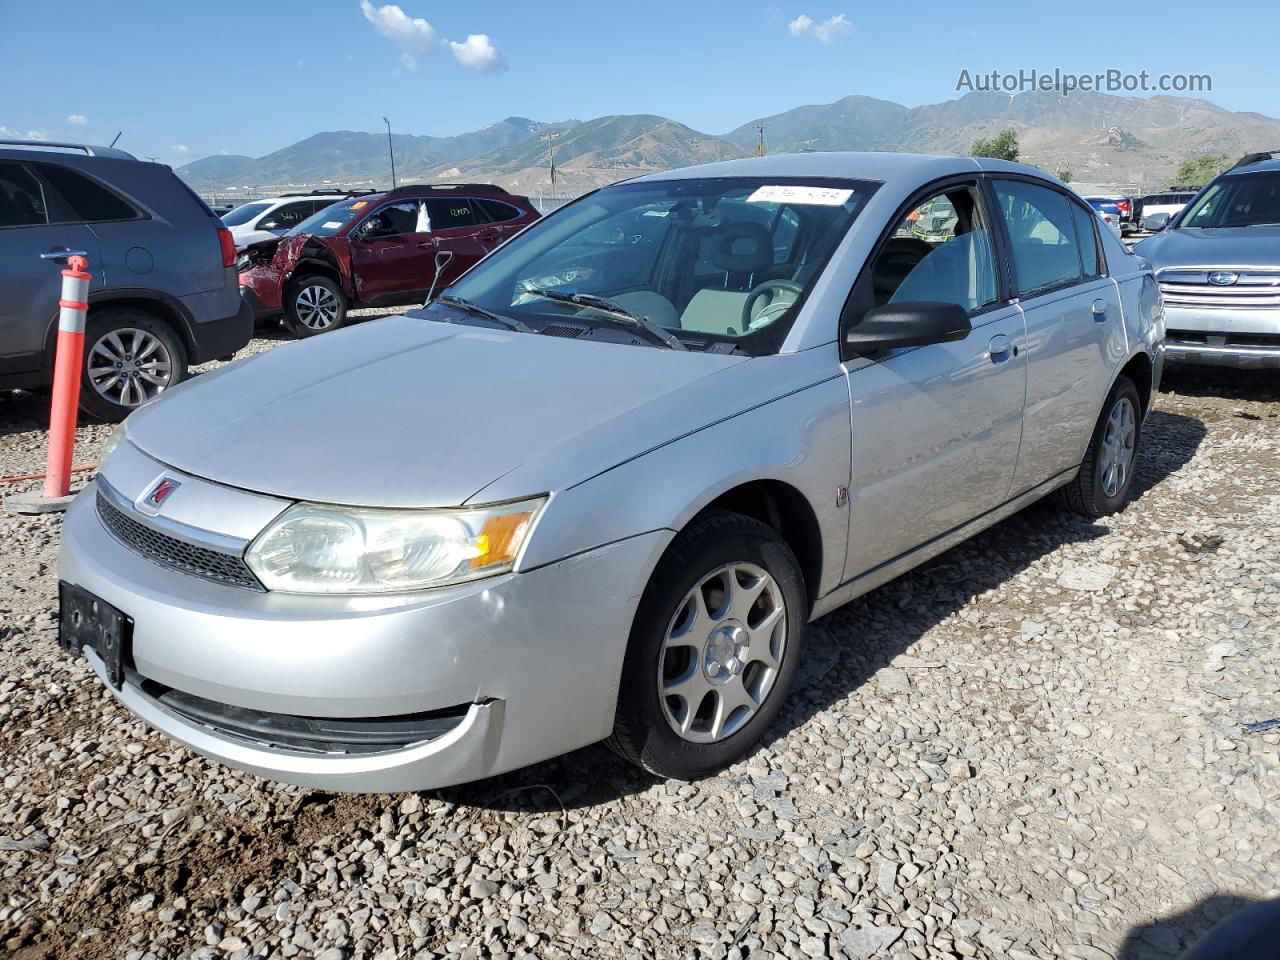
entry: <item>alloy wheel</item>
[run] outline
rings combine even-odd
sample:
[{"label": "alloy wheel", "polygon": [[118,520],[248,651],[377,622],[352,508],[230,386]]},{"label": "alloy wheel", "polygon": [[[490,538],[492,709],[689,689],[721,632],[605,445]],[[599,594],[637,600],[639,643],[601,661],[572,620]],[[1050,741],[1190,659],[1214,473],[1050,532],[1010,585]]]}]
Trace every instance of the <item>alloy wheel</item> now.
[{"label": "alloy wheel", "polygon": [[300,288],[295,301],[297,315],[300,322],[307,327],[317,331],[327,329],[335,323],[339,314],[340,307],[337,296],[328,288],[318,283]]},{"label": "alloy wheel", "polygon": [[161,339],[149,331],[135,327],[124,327],[107,332],[90,347],[87,365],[88,379],[97,393],[110,402],[125,407],[136,407],[156,396],[174,381],[173,359],[168,348]]},{"label": "alloy wheel", "polygon": [[1131,472],[1136,450],[1136,415],[1132,402],[1126,397],[1120,397],[1109,414],[1103,438],[1100,465],[1103,493],[1108,498],[1113,498],[1123,489]]},{"label": "alloy wheel", "polygon": [[701,579],[683,598],[667,629],[658,663],[659,695],[665,717],[673,730],[685,741],[715,744],[741,729],[758,712],[774,689],[785,652],[787,629],[785,601],[777,581],[761,567],[748,563],[731,563],[718,568]]}]

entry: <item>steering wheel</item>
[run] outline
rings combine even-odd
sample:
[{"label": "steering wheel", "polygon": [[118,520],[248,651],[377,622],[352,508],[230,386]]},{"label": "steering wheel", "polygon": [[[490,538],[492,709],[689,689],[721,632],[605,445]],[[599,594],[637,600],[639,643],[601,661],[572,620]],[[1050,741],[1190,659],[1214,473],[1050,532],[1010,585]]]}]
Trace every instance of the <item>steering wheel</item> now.
[{"label": "steering wheel", "polygon": [[[775,320],[794,304],[803,292],[803,288],[798,282],[782,279],[771,279],[761,283],[752,290],[743,304],[741,321],[742,329],[747,331],[756,326]],[[760,310],[759,314],[753,314],[755,303],[766,295],[770,301]],[[784,291],[794,293],[794,297],[785,301],[779,300],[778,294]]]}]

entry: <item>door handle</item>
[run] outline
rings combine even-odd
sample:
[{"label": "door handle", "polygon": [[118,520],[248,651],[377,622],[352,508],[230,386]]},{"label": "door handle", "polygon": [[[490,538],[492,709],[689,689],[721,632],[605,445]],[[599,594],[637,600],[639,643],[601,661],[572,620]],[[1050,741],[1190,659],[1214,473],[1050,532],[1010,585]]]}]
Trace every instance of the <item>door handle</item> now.
[{"label": "door handle", "polygon": [[1107,304],[1105,300],[1099,298],[1093,300],[1091,308],[1094,320],[1097,322],[1102,322],[1106,320],[1107,316]]},{"label": "door handle", "polygon": [[54,248],[39,255],[42,260],[57,262],[64,262],[69,258],[73,256],[84,258],[88,257],[87,251],[81,250],[73,250],[66,248]]},{"label": "door handle", "polygon": [[501,238],[500,234],[493,232],[487,232],[479,235],[477,239],[481,242],[486,243],[491,243],[498,242]]},{"label": "door handle", "polygon": [[992,362],[997,363],[1006,361],[1009,357],[1011,352],[1011,342],[1008,336],[1004,334],[997,334],[990,339],[989,346],[989,352]]}]

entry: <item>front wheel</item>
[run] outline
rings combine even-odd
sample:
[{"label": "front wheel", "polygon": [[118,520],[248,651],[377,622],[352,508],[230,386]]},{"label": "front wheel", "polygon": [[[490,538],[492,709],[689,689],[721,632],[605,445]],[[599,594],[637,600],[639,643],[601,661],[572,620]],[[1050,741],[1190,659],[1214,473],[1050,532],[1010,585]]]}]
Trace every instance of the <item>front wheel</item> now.
[{"label": "front wheel", "polygon": [[284,322],[289,331],[298,337],[308,337],[340,328],[346,320],[347,306],[346,299],[340,286],[333,280],[324,276],[309,276],[290,282],[286,290]]},{"label": "front wheel", "polygon": [[771,528],[744,515],[716,512],[699,518],[677,536],[661,560],[642,596],[627,648],[611,749],[653,774],[685,780],[707,775],[739,759],[757,742],[776,715],[791,686],[801,654],[807,610],[803,578],[793,552]]},{"label": "front wheel", "polygon": [[1135,385],[1128,377],[1120,376],[1114,385],[1105,403],[1077,477],[1059,491],[1059,498],[1068,508],[1087,517],[1096,518],[1117,512],[1124,506],[1133,484],[1142,427],[1141,402]]}]

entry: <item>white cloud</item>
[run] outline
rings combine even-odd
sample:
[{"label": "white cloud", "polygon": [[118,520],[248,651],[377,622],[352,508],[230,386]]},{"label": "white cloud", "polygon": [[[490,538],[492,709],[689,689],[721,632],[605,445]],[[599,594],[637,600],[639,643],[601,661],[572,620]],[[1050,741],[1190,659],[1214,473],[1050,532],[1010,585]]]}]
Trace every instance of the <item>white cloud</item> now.
[{"label": "white cloud", "polygon": [[400,49],[402,63],[411,70],[416,70],[419,57],[429,53],[437,38],[437,32],[428,21],[422,18],[409,17],[398,4],[388,4],[377,6],[368,0],[360,0],[360,9],[377,33],[392,40]]},{"label": "white cloud", "polygon": [[26,139],[33,140],[48,140],[48,134],[46,130],[41,129],[37,130],[28,130],[26,134]]},{"label": "white cloud", "polygon": [[66,122],[73,125],[82,126],[87,124],[88,120],[86,116],[81,114],[71,114],[66,118]]},{"label": "white cloud", "polygon": [[831,43],[852,29],[852,24],[843,13],[832,16],[825,21],[817,22],[803,13],[788,23],[789,33],[794,37],[812,36],[820,42],[826,44]]},{"label": "white cloud", "polygon": [[505,59],[486,34],[469,34],[465,42],[450,41],[449,45],[456,60],[464,67],[481,72],[498,72],[508,68]]},{"label": "white cloud", "polygon": [[174,153],[180,156],[187,156],[191,153],[191,149],[186,144],[175,144],[170,146],[170,150]]}]

